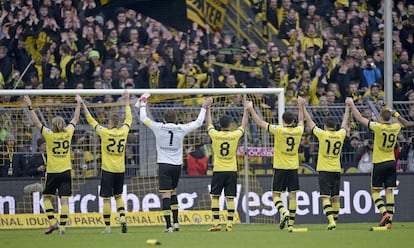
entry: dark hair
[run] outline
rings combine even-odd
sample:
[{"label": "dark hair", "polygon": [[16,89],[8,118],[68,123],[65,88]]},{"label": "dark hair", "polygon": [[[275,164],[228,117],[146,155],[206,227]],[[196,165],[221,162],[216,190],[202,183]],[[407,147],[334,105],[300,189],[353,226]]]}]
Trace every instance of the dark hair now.
[{"label": "dark hair", "polygon": [[172,109],[169,109],[165,111],[163,115],[164,121],[168,123],[176,123],[177,121],[177,116],[176,111]]},{"label": "dark hair", "polygon": [[327,128],[331,129],[335,129],[336,127],[336,121],[334,117],[330,116],[329,116],[325,118],[324,121],[324,126],[325,124]]},{"label": "dark hair", "polygon": [[44,138],[42,137],[40,138],[38,138],[37,141],[37,146],[39,147],[44,143],[46,142]]},{"label": "dark hair", "polygon": [[219,121],[220,125],[220,127],[224,128],[228,128],[230,125],[232,121],[231,117],[227,115],[222,115],[224,116],[220,117]]},{"label": "dark hair", "polygon": [[388,110],[381,110],[380,115],[384,121],[388,122],[391,118],[391,112]]},{"label": "dark hair", "polygon": [[283,113],[282,118],[285,123],[289,125],[290,125],[291,123],[292,125],[295,120],[295,115],[294,113],[290,111],[287,111]]}]

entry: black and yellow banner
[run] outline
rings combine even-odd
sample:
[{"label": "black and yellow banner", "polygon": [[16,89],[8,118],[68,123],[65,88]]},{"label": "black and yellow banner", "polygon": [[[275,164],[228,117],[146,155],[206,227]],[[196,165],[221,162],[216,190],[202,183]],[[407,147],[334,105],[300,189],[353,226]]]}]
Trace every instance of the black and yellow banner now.
[{"label": "black and yellow banner", "polygon": [[226,8],[229,0],[186,0],[187,8],[187,18],[194,22],[205,28],[208,24],[212,32],[221,31],[223,26],[226,14]]}]

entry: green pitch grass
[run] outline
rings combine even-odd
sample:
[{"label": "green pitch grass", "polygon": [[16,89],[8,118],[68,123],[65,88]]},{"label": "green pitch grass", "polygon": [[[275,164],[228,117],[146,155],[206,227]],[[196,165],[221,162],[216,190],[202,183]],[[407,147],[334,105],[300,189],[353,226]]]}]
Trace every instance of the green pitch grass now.
[{"label": "green pitch grass", "polygon": [[278,225],[262,224],[239,224],[234,226],[233,232],[206,232],[209,226],[203,225],[195,225],[181,226],[180,231],[173,233],[162,233],[163,227],[159,226],[141,227],[129,227],[127,234],[120,234],[120,227],[114,227],[111,234],[101,234],[102,228],[67,228],[65,236],[59,236],[56,231],[50,235],[43,234],[43,230],[38,229],[22,230],[0,230],[0,237],[1,247],[14,248],[24,248],[28,247],[41,248],[75,248],[95,248],[118,247],[128,248],[147,247],[146,240],[155,238],[161,242],[161,247],[176,248],[185,248],[189,247],[200,248],[225,247],[243,248],[251,247],[255,248],[270,247],[295,247],[318,248],[324,247],[347,248],[377,248],[410,247],[414,244],[414,223],[393,223],[393,229],[385,232],[369,232],[369,228],[376,225],[369,223],[359,224],[339,224],[336,231],[325,231],[326,225],[298,225],[297,227],[306,227],[310,230],[305,233],[289,233],[285,230],[279,230]]}]

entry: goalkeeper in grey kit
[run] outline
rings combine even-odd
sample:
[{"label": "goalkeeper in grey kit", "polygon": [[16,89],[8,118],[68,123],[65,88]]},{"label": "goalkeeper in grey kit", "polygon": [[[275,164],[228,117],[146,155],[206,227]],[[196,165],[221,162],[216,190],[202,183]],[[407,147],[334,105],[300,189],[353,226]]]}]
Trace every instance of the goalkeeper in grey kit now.
[{"label": "goalkeeper in grey kit", "polygon": [[[211,104],[211,99],[204,99],[199,115],[196,120],[185,124],[177,124],[177,112],[172,108],[166,110],[163,114],[163,122],[157,122],[151,119],[147,116],[146,107],[149,94],[145,92],[138,100],[136,105],[140,110],[140,120],[153,131],[156,139],[157,161],[159,168],[159,191],[162,196],[162,207],[166,224],[165,232],[173,232],[179,230],[178,215],[178,203],[176,190],[179,180],[183,163],[183,141],[185,136],[192,131],[202,126],[205,118],[206,110]],[[172,214],[173,224],[171,222],[171,216]]]}]

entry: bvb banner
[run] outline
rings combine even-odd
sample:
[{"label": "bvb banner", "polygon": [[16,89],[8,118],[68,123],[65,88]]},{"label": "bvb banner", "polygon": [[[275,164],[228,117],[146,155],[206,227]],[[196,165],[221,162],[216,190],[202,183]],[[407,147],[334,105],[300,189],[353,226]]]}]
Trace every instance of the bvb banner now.
[{"label": "bvb banner", "polygon": [[[16,214],[14,215],[0,215],[0,229],[16,229],[39,228],[46,228],[50,225],[45,214]],[[126,219],[128,226],[164,225],[165,225],[164,215],[162,211],[153,211],[151,212],[132,212],[126,214]],[[94,212],[96,213],[81,213],[69,214],[69,218],[67,226],[72,227],[104,227],[104,220],[102,214]],[[203,210],[198,211],[179,211],[179,223],[184,225],[191,224],[212,224],[212,216],[211,211]],[[116,212],[111,215],[111,221],[112,225],[120,225],[119,216]],[[220,211],[220,222],[225,223],[227,216],[227,211]],[[240,219],[238,214],[236,211],[233,223],[240,223]]]},{"label": "bvb banner", "polygon": [[226,8],[229,0],[186,0],[187,8],[187,18],[196,23],[205,29],[207,23],[209,25],[212,32],[220,31],[223,26],[226,13]]}]

